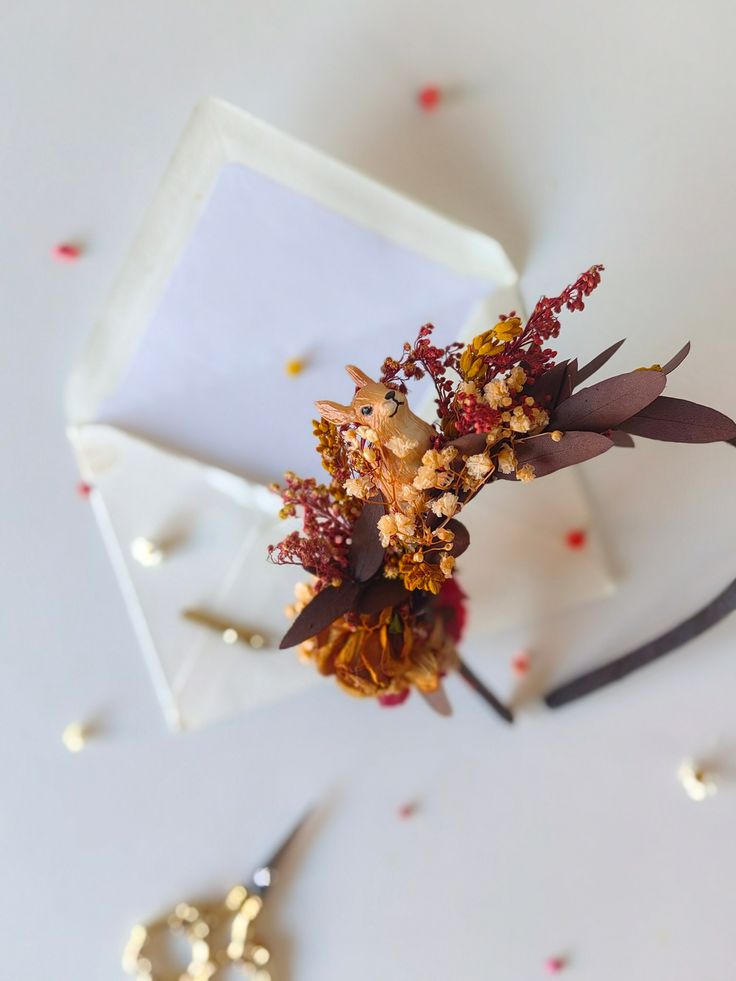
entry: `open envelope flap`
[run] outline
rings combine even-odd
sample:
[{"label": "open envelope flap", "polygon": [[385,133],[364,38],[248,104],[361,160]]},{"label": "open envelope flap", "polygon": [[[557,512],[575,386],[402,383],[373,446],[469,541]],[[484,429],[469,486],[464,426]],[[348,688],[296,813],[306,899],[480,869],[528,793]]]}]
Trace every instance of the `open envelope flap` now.
[{"label": "open envelope flap", "polygon": [[[305,347],[326,336],[337,342],[347,329],[385,355],[413,334],[426,318],[448,327],[448,341],[455,336],[476,301],[516,285],[517,274],[500,245],[488,236],[449,220],[219,100],[209,98],[196,109],[115,287],[108,308],[67,388],[67,418],[72,425],[102,420],[126,425],[126,420],[100,416],[102,403],[116,394],[156,316],[159,337],[173,317],[179,327],[191,298],[186,294],[187,278],[194,276],[194,297],[201,303],[215,302],[208,337],[222,355],[229,339],[212,319],[228,300],[227,291],[244,284],[245,309],[230,308],[237,330],[234,335],[286,343],[283,357],[301,354],[287,337],[290,324]],[[319,295],[306,304],[300,268],[310,269]],[[265,287],[277,304],[268,310],[246,286]],[[381,296],[395,311],[391,323],[371,306]],[[195,264],[202,254],[215,259],[214,280]],[[393,326],[398,329],[388,349],[378,331]],[[183,258],[191,264],[175,284],[171,278]],[[189,341],[185,323],[175,337],[176,348]],[[352,293],[347,317],[336,300]],[[332,255],[332,266],[319,265],[323,255]],[[138,433],[159,439],[162,435],[139,428]],[[195,232],[206,245],[190,244]],[[195,359],[203,354],[201,348],[189,352]],[[132,408],[117,401],[119,413]],[[145,359],[145,370],[151,372],[151,357]],[[290,314],[276,323],[278,312]],[[506,310],[502,301],[494,313]],[[351,360],[359,359],[353,346]]]},{"label": "open envelope flap", "polygon": [[[304,578],[303,571],[273,566],[267,559],[266,547],[289,529],[277,516],[279,501],[265,489],[185,457],[179,456],[108,426],[91,425],[74,428],[70,433],[84,477],[95,485],[92,500],[140,640],[146,653],[168,721],[175,727],[192,727],[293,694],[313,684],[318,676],[291,654],[276,651],[287,622],[283,610],[292,601],[295,582]],[[225,620],[251,627],[267,638],[267,645],[255,652],[241,643],[225,645],[220,632],[182,619],[182,610],[191,607],[208,611]],[[142,567],[131,555],[131,543],[140,536],[160,545],[165,553],[161,565]]]}]

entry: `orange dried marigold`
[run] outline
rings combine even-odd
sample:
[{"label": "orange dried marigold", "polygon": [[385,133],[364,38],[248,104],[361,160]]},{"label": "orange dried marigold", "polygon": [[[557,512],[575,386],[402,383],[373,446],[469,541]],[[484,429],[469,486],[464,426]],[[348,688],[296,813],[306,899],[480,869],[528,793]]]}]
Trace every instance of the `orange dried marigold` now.
[{"label": "orange dried marigold", "polygon": [[394,608],[386,608],[377,615],[361,615],[354,624],[341,617],[314,638],[301,646],[303,653],[312,660],[322,675],[334,675],[339,686],[356,697],[372,697],[403,692],[412,685],[425,692],[436,691],[442,676],[456,665],[457,657],[454,643],[447,633],[443,619],[439,615],[430,623],[418,622],[416,617],[402,618]]},{"label": "orange dried marigold", "polygon": [[418,553],[404,554],[399,561],[399,575],[409,591],[422,590],[430,592],[434,595],[438,594],[446,578],[440,565],[429,564],[423,559],[417,562],[415,557]]}]

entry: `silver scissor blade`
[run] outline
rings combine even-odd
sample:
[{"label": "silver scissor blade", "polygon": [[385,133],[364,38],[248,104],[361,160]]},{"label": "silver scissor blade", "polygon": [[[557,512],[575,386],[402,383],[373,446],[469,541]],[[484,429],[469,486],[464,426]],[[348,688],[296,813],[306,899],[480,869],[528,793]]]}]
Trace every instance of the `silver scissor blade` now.
[{"label": "silver scissor blade", "polygon": [[292,828],[288,834],[280,843],[277,848],[268,859],[254,870],[251,876],[254,891],[262,896],[272,884],[281,860],[313,813],[313,809],[309,809]]}]

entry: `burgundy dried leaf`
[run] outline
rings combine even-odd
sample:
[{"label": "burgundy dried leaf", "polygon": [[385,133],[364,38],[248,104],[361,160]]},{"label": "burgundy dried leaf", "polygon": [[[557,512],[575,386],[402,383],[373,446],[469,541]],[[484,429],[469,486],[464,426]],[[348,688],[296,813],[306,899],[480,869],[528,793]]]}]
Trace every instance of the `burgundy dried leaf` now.
[{"label": "burgundy dried leaf", "polygon": [[660,371],[643,370],[631,372],[611,378],[575,393],[553,413],[549,429],[600,432],[615,428],[647,406],[663,391],[667,377]]},{"label": "burgundy dried leaf", "polygon": [[609,436],[615,447],[630,448],[635,448],[635,443],[631,436],[627,433],[620,430],[615,430],[610,432]]},{"label": "burgundy dried leaf", "polygon": [[543,408],[551,412],[558,403],[564,386],[568,377],[568,361],[563,361],[555,364],[552,368],[545,372],[531,385],[525,389],[525,395],[531,396]]},{"label": "burgundy dried leaf", "polygon": [[736,423],[725,415],[711,408],[685,400],[661,396],[624,423],[621,428],[632,435],[664,441],[695,443],[704,443],[730,440],[736,436]]},{"label": "burgundy dried leaf", "polygon": [[318,634],[346,612],[353,607],[361,585],[350,580],[338,587],[328,586],[319,593],[304,607],[280,642],[279,649],[285,649],[299,644]]},{"label": "burgundy dried leaf", "polygon": [[454,534],[453,547],[449,554],[455,557],[462,555],[467,549],[470,543],[470,537],[467,528],[459,521],[455,519],[450,519],[447,523],[446,528]]},{"label": "burgundy dried leaf", "polygon": [[445,717],[452,715],[452,707],[446,694],[441,685],[435,692],[424,692],[420,690],[420,694],[427,704],[438,714]]},{"label": "burgundy dried leaf", "polygon": [[584,382],[608,362],[624,343],[625,339],[622,339],[602,352],[577,371],[575,381],[576,386]]},{"label": "burgundy dried leaf", "polygon": [[395,606],[408,599],[409,593],[401,580],[397,579],[392,580],[380,578],[363,587],[353,608],[356,613],[372,615],[378,613],[385,608]]},{"label": "burgundy dried leaf", "polygon": [[[600,434],[587,432],[566,432],[559,442],[554,441],[551,434],[547,433],[516,442],[515,450],[519,468],[530,463],[534,468],[536,477],[546,476],[558,470],[580,463],[597,456],[611,448],[613,444],[610,439]],[[499,474],[502,479],[515,480],[515,474]]]},{"label": "burgundy dried leaf", "polygon": [[454,440],[447,444],[448,446],[457,449],[460,454],[466,456],[474,455],[482,452],[486,447],[487,433],[469,433]]},{"label": "burgundy dried leaf", "polygon": [[385,550],[381,543],[377,523],[384,511],[383,504],[379,502],[367,502],[352,529],[352,540],[348,555],[351,573],[357,581],[364,582],[371,578],[379,569],[383,563]]},{"label": "burgundy dried leaf", "polygon": [[558,405],[569,398],[572,394],[578,370],[578,364],[577,357],[568,363],[567,367],[560,390],[557,403]]},{"label": "burgundy dried leaf", "polygon": [[669,374],[679,366],[689,354],[691,346],[689,340],[679,352],[662,367],[662,372],[665,374]]}]

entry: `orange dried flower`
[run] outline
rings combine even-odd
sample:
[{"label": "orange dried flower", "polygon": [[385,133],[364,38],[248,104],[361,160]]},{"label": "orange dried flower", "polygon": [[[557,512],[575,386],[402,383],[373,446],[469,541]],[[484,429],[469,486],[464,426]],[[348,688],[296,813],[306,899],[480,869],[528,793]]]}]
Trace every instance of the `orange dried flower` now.
[{"label": "orange dried flower", "polygon": [[314,662],[322,675],[334,675],[340,687],[357,697],[371,697],[402,692],[412,685],[426,692],[436,691],[442,676],[456,665],[457,658],[454,643],[446,632],[443,619],[438,615],[430,625],[413,616],[403,617],[393,608],[386,608],[376,616],[361,615],[355,624],[341,617],[302,647],[303,653]]}]

